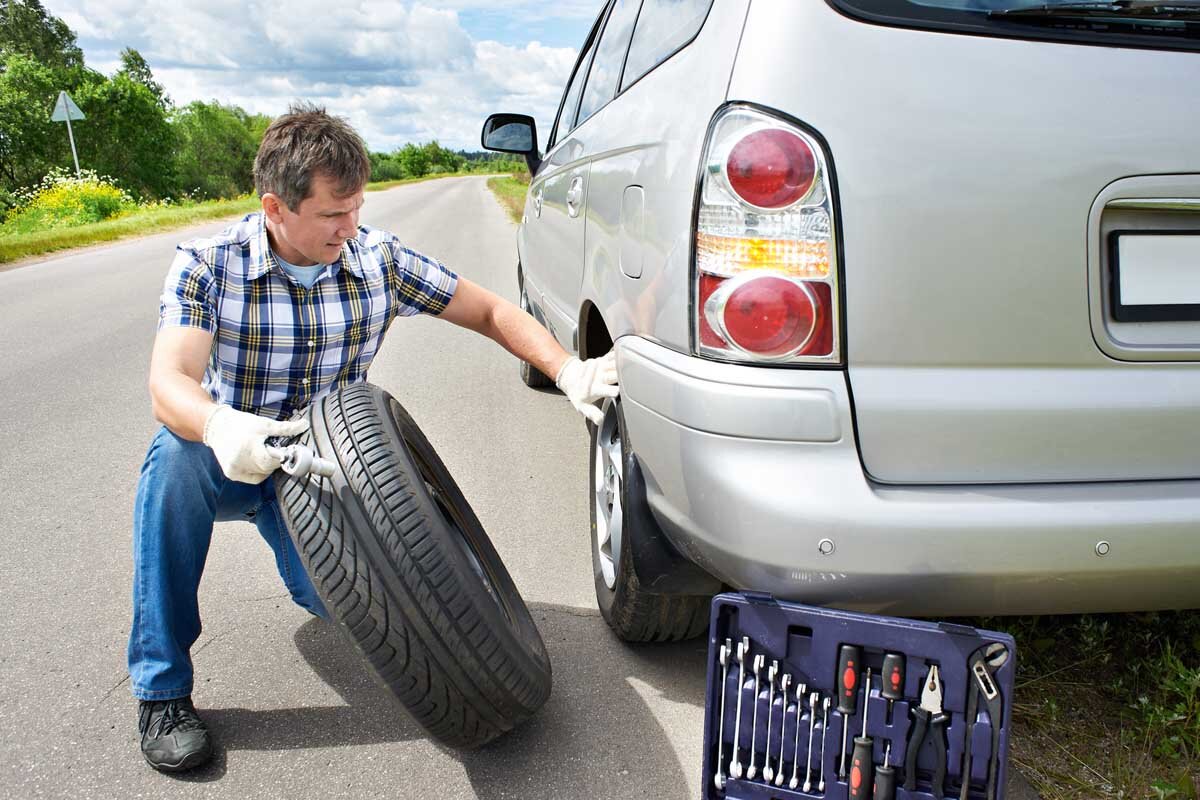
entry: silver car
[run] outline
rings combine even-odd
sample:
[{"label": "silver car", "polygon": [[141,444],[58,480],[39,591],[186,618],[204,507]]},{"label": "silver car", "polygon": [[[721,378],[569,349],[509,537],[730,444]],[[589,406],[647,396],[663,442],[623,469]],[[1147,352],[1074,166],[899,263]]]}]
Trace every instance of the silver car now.
[{"label": "silver car", "polygon": [[[611,0],[585,42],[541,155],[531,116],[495,114],[484,124],[484,147],[525,154],[533,175],[516,241],[522,303],[568,348],[588,358],[616,346],[623,396],[592,435],[593,556],[600,607],[618,634],[634,640],[695,634],[707,620],[706,596],[724,585],[817,604],[916,615],[1005,614],[1200,607],[1200,29],[1200,8],[1183,4],[1052,4],[1037,0]],[[526,383],[546,382],[526,365]]]}]

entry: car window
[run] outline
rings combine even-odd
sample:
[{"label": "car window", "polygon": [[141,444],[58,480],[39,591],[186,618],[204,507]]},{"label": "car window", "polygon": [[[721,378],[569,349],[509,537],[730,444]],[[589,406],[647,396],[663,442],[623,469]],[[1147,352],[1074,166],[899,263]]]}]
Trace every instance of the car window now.
[{"label": "car window", "polygon": [[595,48],[596,38],[593,37],[585,53],[578,63],[577,68],[566,90],[548,149],[552,148],[560,139],[564,137],[575,127],[576,113],[579,103],[580,96]]},{"label": "car window", "polygon": [[694,37],[702,25],[712,4],[712,0],[644,0],[632,39],[621,85],[622,90],[664,61]]},{"label": "car window", "polygon": [[599,42],[588,77],[578,116],[580,124],[615,96],[624,60],[642,0],[617,0],[610,14]]}]

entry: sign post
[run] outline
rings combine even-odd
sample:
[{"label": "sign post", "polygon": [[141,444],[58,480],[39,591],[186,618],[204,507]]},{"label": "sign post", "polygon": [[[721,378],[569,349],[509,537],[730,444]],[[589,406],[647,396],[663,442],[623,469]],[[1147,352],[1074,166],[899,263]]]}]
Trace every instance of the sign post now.
[{"label": "sign post", "polygon": [[77,178],[81,174],[71,125],[71,119],[83,120],[87,118],[65,91],[61,90],[51,116],[52,121],[66,122]]}]

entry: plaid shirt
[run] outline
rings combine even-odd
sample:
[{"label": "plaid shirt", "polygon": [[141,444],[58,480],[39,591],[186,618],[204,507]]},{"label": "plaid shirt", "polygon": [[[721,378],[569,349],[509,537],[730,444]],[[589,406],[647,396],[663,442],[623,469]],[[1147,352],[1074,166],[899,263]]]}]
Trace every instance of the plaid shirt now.
[{"label": "plaid shirt", "polygon": [[438,262],[405,247],[391,234],[360,225],[358,236],[345,242],[339,260],[327,267],[309,290],[286,274],[270,250],[262,213],[254,213],[217,235],[181,243],[166,279],[160,302],[159,329],[172,326],[200,328],[214,335],[214,345],[202,384],[214,400],[244,411],[278,419],[291,417],[318,397],[364,379],[392,319],[422,313],[438,314],[447,306],[457,286],[457,275]]}]

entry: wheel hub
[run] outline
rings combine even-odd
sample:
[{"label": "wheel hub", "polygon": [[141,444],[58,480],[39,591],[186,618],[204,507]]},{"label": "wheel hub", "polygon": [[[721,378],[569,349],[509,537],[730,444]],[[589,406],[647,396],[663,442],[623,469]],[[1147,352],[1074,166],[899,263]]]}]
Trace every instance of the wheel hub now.
[{"label": "wheel hub", "polygon": [[608,588],[615,589],[617,571],[619,567],[623,529],[623,509],[621,501],[621,483],[623,479],[623,445],[617,420],[616,406],[612,400],[605,400],[602,408],[604,416],[596,435],[594,500],[595,510],[597,549],[601,574]]}]

